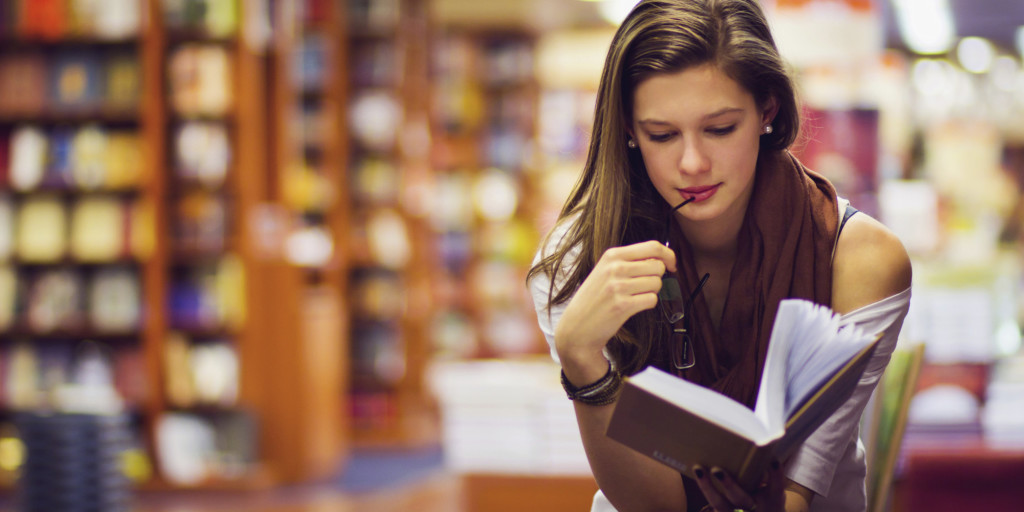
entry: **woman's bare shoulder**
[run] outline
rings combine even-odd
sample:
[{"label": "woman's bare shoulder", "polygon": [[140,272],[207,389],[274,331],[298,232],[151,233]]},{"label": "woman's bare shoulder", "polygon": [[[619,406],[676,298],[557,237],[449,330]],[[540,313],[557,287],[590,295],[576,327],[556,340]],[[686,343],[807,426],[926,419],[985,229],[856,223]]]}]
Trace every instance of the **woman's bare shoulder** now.
[{"label": "woman's bare shoulder", "polygon": [[886,226],[862,212],[850,217],[839,238],[833,264],[833,308],[842,314],[876,302],[905,290],[911,285],[912,272],[910,259],[901,241]]}]

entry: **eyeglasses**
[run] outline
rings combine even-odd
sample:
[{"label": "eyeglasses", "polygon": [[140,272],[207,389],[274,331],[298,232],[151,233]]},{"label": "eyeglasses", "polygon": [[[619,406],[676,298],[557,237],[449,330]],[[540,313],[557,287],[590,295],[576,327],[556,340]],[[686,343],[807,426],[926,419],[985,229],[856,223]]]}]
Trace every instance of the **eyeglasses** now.
[{"label": "eyeglasses", "polygon": [[[660,308],[665,319],[672,326],[673,336],[670,348],[672,363],[675,368],[681,370],[690,368],[695,365],[695,356],[690,332],[692,304],[709,278],[709,274],[705,273],[695,288],[687,298],[683,296],[677,275],[673,272],[667,272],[662,278],[662,286],[658,295]],[[664,245],[671,248],[669,234],[674,215],[678,209],[695,199],[691,197],[670,210],[666,223]]]}]

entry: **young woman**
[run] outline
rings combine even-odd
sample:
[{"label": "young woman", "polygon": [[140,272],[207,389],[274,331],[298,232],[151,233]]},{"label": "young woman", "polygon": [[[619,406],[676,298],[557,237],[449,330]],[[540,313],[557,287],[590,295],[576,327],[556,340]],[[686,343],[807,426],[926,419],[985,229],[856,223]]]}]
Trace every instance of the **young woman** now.
[{"label": "young woman", "polygon": [[[529,282],[540,324],[563,371],[563,384],[572,398],[588,459],[601,490],[594,500],[594,511],[699,510],[865,510],[863,449],[856,440],[860,415],[892,352],[909,305],[911,269],[904,247],[884,226],[848,205],[825,179],[806,168],[787,151],[799,132],[799,116],[794,91],[757,0],[641,0],[616,32],[604,66],[588,157],[584,171],[530,272]],[[843,315],[842,320],[884,337],[853,396],[789,459],[765,476],[765,484],[754,493],[745,493],[719,468],[696,468],[696,482],[604,436],[622,376],[653,365],[753,405],[774,317],[780,299],[798,297],[824,304]],[[660,293],[684,298],[688,337],[681,337],[667,314],[680,306],[658,298]],[[666,274],[678,278],[682,293],[661,288]]]}]

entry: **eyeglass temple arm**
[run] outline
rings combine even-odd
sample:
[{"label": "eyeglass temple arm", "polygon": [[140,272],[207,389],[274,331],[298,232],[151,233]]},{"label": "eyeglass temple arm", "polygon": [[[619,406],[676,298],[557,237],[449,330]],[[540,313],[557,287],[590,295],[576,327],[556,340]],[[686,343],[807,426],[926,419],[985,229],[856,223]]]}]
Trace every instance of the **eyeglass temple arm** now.
[{"label": "eyeglass temple arm", "polygon": [[[705,273],[691,295],[690,300],[692,302],[700,292],[710,276],[710,273]],[[683,206],[695,200],[695,197],[690,197],[671,209],[673,213]],[[670,215],[666,223],[666,227],[665,232],[668,233],[671,225],[672,217]],[[670,248],[670,241],[666,236],[665,246]]]},{"label": "eyeglass temple arm", "polygon": [[676,211],[683,206],[693,201],[696,197],[690,197],[679,204],[672,208],[667,220],[665,230],[666,235],[666,239],[664,244],[666,247],[670,247],[670,241],[668,235],[672,220],[672,216],[671,213]]},{"label": "eyeglass temple arm", "polygon": [[710,273],[705,273],[692,293],[690,299],[691,304],[700,292],[710,277]]}]

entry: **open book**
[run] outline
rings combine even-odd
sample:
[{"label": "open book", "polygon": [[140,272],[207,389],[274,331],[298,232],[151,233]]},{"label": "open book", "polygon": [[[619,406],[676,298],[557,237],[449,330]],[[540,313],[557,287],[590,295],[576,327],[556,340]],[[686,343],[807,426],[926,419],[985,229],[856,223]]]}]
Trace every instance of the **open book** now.
[{"label": "open book", "polygon": [[607,430],[608,436],[693,478],[692,465],[699,464],[709,469],[716,466],[728,471],[748,491],[756,488],[773,458],[783,461],[851,396],[880,338],[866,334],[852,327],[839,328],[839,317],[827,308],[804,300],[788,299],[780,303],[770,341],[754,411],[724,395],[651,367],[627,378]]}]

